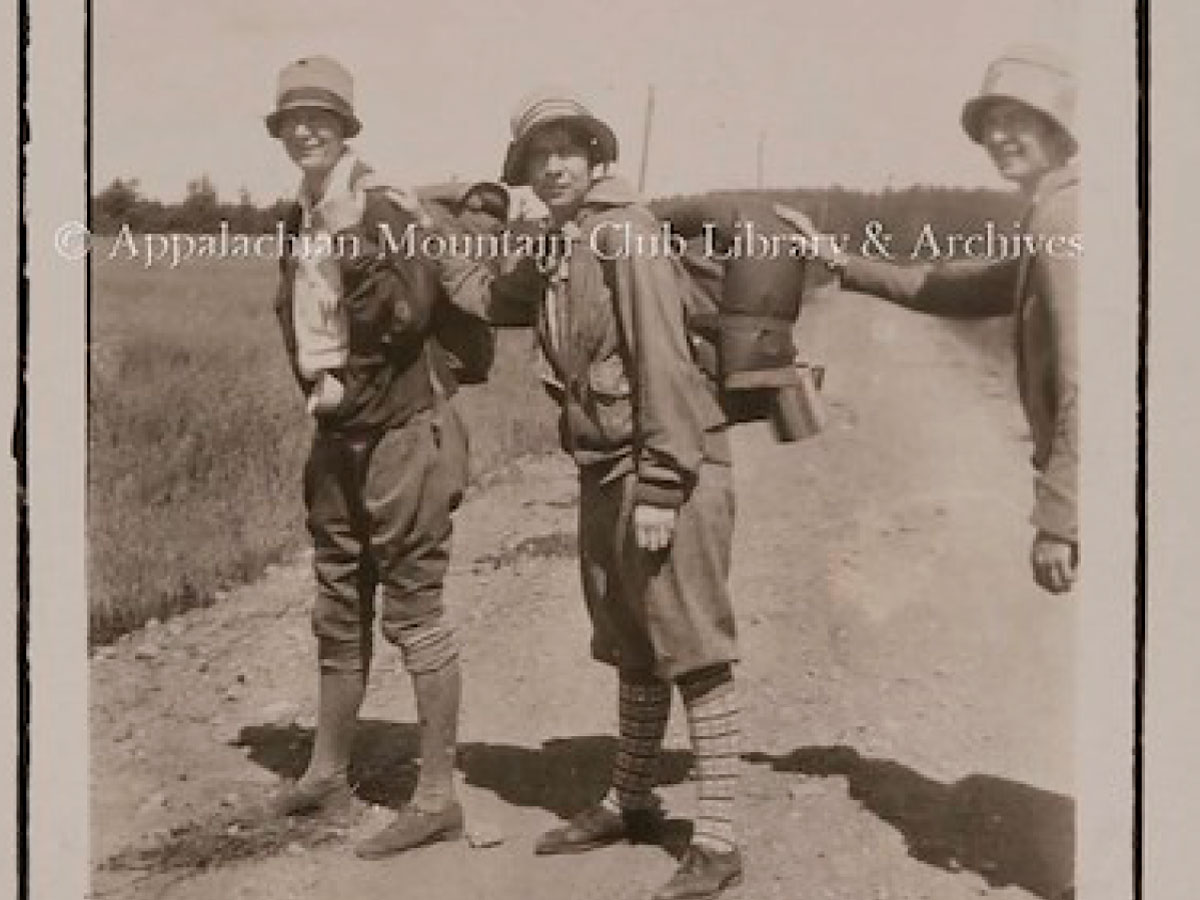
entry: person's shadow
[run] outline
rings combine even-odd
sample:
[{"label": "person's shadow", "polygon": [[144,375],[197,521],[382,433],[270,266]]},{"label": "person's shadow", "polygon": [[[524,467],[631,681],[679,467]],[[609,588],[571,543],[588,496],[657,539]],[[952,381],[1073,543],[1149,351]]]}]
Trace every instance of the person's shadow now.
[{"label": "person's shadow", "polygon": [[1048,900],[1071,896],[1074,861],[1074,806],[1072,798],[994,776],[975,774],[949,784],[938,782],[893,761],[864,757],[851,747],[805,747],[780,756],[749,752],[744,758],[751,763],[770,765],[773,770],[816,776],[843,776],[848,780],[850,796],[903,834],[911,857],[949,871],[967,869],[977,872],[993,887],[1016,885]]},{"label": "person's shadow", "polygon": [[[468,784],[489,790],[514,806],[542,808],[565,820],[598,800],[607,788],[616,746],[616,738],[596,735],[547,740],[538,748],[465,741],[458,745],[457,766]],[[370,803],[398,810],[411,796],[417,778],[418,728],[413,724],[367,719],[359,723],[350,775],[357,796]],[[285,778],[296,778],[304,771],[312,746],[312,730],[295,726],[283,727],[264,725],[243,728],[236,743],[249,749],[248,759]],[[677,784],[686,780],[692,764],[692,753],[666,749],[659,759],[658,784]],[[662,844],[673,855],[681,854],[690,836],[690,823],[669,819]]]}]

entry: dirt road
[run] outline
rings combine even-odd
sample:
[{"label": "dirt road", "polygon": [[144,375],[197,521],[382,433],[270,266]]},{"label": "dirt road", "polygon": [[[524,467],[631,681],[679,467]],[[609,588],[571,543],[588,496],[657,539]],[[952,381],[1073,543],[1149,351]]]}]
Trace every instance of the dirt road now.
[{"label": "dirt road", "polygon": [[[739,816],[748,865],[746,882],[729,897],[869,900],[1054,897],[1069,879],[1071,848],[1071,683],[1075,605],[1037,592],[1028,579],[1029,447],[1007,372],[933,321],[850,295],[806,310],[802,338],[809,357],[826,363],[829,428],[802,445],[776,446],[765,430],[746,429],[737,436],[738,516],[734,582],[744,654],[739,674],[745,766]],[[525,462],[480,493],[460,513],[448,600],[462,628],[466,685],[459,765],[462,797],[477,843],[442,844],[381,862],[359,862],[348,844],[383,820],[414,784],[414,715],[406,679],[389,650],[376,663],[354,770],[365,809],[352,821],[271,830],[235,824],[243,810],[304,765],[311,736],[315,678],[307,614],[311,588],[305,559],[279,568],[220,603],[123,641],[92,661],[92,822],[95,896],[288,900],[411,896],[423,900],[640,898],[670,875],[675,863],[663,848],[619,846],[572,858],[534,858],[534,836],[599,795],[614,746],[615,714],[611,672],[589,661],[574,556],[575,487],[564,458]],[[661,789],[671,812],[682,821],[695,810],[681,709],[675,708]]]}]

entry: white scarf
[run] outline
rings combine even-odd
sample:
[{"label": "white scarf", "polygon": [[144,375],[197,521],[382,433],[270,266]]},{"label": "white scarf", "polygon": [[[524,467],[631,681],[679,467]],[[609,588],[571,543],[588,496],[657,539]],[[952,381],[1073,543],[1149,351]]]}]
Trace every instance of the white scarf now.
[{"label": "white scarf", "polygon": [[319,371],[344,366],[348,352],[348,331],[344,311],[340,307],[343,286],[336,245],[333,236],[321,220],[320,210],[322,201],[364,190],[360,184],[351,184],[350,178],[359,164],[353,153],[346,149],[326,179],[323,198],[314,203],[302,180],[297,196],[302,213],[293,296],[293,322],[296,336],[299,369],[309,378]]}]

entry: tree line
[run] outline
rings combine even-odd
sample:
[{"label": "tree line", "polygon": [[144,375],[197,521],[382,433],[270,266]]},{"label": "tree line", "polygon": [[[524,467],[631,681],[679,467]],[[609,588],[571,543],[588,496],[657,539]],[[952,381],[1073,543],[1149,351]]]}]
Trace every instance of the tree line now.
[{"label": "tree line", "polygon": [[173,233],[214,234],[219,232],[223,221],[232,234],[262,234],[274,232],[277,222],[285,219],[291,200],[280,199],[267,206],[255,205],[246,189],[239,190],[237,202],[222,201],[208,176],[203,175],[188,182],[185,197],[180,201],[168,203],[142,196],[137,178],[116,178],[106,187],[94,195],[91,201],[91,231],[98,234],[115,234],[126,227],[136,233]]}]

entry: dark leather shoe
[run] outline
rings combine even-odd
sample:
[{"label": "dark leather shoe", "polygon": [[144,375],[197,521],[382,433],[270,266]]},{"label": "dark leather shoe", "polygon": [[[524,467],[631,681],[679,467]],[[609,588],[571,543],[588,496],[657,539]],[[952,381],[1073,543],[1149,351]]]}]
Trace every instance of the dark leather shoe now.
[{"label": "dark leather shoe", "polygon": [[626,840],[632,843],[652,843],[660,836],[663,815],[657,810],[627,810],[620,814],[614,813],[602,805],[598,804],[579,813],[565,825],[546,832],[536,841],[535,852],[540,855],[577,853],[599,848]]},{"label": "dark leather shoe", "polygon": [[694,844],[688,848],[675,875],[654,895],[653,900],[708,900],[717,896],[725,889],[741,883],[743,871],[740,853],[736,848],[726,853],[711,850]]},{"label": "dark leather shoe", "polygon": [[404,806],[390,824],[355,848],[356,855],[364,859],[379,859],[413,848],[443,841],[455,840],[462,837],[464,830],[464,817],[461,805],[456,801],[439,811],[426,811],[412,805]]},{"label": "dark leather shoe", "polygon": [[343,775],[306,782],[302,781],[293,782],[284,787],[269,803],[269,813],[272,817],[279,818],[349,810],[353,806],[354,798],[349,784]]}]

